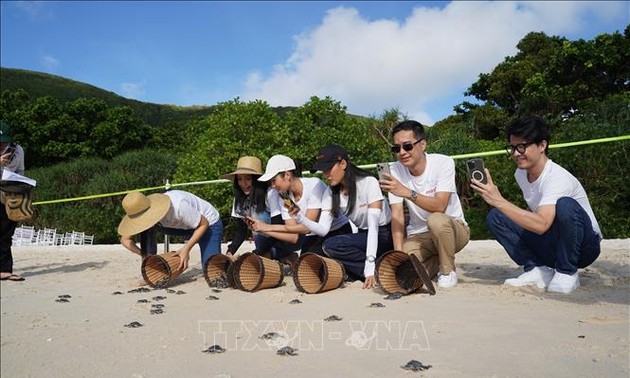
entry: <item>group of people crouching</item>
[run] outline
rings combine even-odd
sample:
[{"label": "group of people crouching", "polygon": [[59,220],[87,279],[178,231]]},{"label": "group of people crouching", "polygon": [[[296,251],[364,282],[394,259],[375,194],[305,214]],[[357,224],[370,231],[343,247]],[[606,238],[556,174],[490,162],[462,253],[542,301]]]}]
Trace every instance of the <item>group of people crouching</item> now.
[{"label": "group of people crouching", "polygon": [[[312,252],[332,258],[343,264],[349,280],[361,280],[365,289],[375,287],[375,263],[386,251],[399,250],[416,256],[428,274],[440,288],[452,288],[458,283],[454,255],[463,249],[471,237],[456,189],[454,159],[441,154],[426,153],[427,141],[424,128],[419,122],[408,120],[396,124],[391,131],[391,151],[398,159],[380,179],[353,164],[347,152],[342,146],[331,144],[319,149],[312,171],[321,171],[329,186],[317,177],[301,177],[302,167],[289,157],[275,154],[268,161],[263,172],[261,159],[251,156],[240,157],[236,170],[220,177],[233,181],[235,197],[231,215],[236,221],[235,231],[226,253],[235,254],[251,230],[255,245],[255,253],[291,264],[298,258],[298,253]],[[487,227],[515,262],[524,268],[524,273],[516,278],[506,279],[505,284],[515,286],[535,285],[551,292],[570,293],[579,286],[578,269],[592,264],[600,253],[601,232],[583,187],[574,176],[548,158],[550,134],[548,125],[540,117],[528,116],[515,121],[507,127],[507,151],[517,164],[515,176],[529,209],[519,208],[503,197],[486,168],[487,183],[471,178],[470,186],[493,208],[487,216]],[[204,267],[211,255],[221,253],[223,226],[217,210],[208,202],[188,192],[172,190],[162,194],[144,195],[138,192],[127,194],[122,204],[126,214],[118,228],[122,245],[141,256],[157,252],[156,231],[185,237],[186,242],[178,251],[181,271],[187,269],[191,248],[198,242]],[[139,235],[141,247],[137,246],[133,235]]]}]

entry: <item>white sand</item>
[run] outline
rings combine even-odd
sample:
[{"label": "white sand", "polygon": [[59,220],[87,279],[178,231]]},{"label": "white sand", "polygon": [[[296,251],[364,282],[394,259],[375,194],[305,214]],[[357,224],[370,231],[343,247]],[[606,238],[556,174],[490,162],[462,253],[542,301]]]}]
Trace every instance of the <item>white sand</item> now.
[{"label": "white sand", "polygon": [[[473,241],[456,256],[460,285],[450,290],[438,289],[437,295],[413,294],[398,300],[385,300],[381,289],[363,290],[357,282],[326,293],[309,295],[297,291],[291,277],[284,278],[285,286],[252,293],[231,289],[213,294],[201,274],[198,248],[193,249],[190,270],[181,276],[170,289],[185,291],[180,296],[162,289],[144,293],[128,293],[140,277],[140,259],[116,245],[14,248],[14,270],[26,278],[24,282],[1,281],[1,376],[8,377],[277,377],[285,376],[308,377],[346,376],[355,377],[518,377],[523,376],[556,377],[629,377],[630,239],[604,241],[602,255],[590,268],[580,271],[581,287],[572,295],[550,294],[532,287],[514,288],[501,285],[504,279],[521,273],[495,241]],[[413,358],[432,368],[414,373],[400,368]],[[297,356],[278,356],[275,350],[287,344],[298,349]],[[201,352],[215,343],[228,349],[224,354],[207,354]],[[164,303],[164,314],[150,315],[151,304]],[[274,330],[286,338],[263,340],[258,337]],[[55,302],[59,295],[71,295],[68,303]],[[323,321],[332,314],[343,318],[338,322]],[[144,327],[130,328],[123,326],[136,320]],[[385,304],[384,308],[367,307],[374,302]],[[151,298],[159,295],[167,298],[159,302]],[[298,297],[302,304],[288,304]],[[150,303],[138,303],[138,299],[148,299]],[[205,299],[214,294],[219,300]]]}]

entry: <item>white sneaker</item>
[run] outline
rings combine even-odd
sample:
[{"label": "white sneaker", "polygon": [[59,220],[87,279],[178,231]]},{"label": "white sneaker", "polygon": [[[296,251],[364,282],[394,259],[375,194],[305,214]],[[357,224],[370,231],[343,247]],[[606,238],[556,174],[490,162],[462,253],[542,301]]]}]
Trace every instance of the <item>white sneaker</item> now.
[{"label": "white sneaker", "polygon": [[450,288],[455,287],[458,281],[457,275],[455,271],[451,271],[450,273],[446,275],[441,273],[438,274],[437,286],[441,288]]},{"label": "white sneaker", "polygon": [[547,287],[552,279],[554,275],[554,271],[552,268],[545,266],[539,266],[541,267],[536,267],[529,271],[522,274],[518,277],[505,280],[504,284],[518,287],[530,285],[536,285],[538,288],[543,289]]},{"label": "white sneaker", "polygon": [[552,292],[568,294],[572,292],[580,286],[579,277],[577,272],[572,275],[556,272],[547,288],[548,292]]}]

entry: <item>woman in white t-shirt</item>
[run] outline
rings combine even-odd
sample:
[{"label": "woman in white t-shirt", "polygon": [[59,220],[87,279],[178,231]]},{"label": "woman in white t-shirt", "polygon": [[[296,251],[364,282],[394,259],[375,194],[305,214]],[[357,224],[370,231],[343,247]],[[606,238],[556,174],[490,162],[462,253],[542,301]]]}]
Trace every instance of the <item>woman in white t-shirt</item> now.
[{"label": "woman in white t-shirt", "polygon": [[[283,155],[273,155],[266,166],[265,174],[258,179],[260,181],[269,182],[271,187],[277,190],[284,198],[280,198],[280,208],[284,224],[270,224],[250,218],[252,229],[277,239],[282,240],[295,246],[295,250],[299,249],[303,252],[320,252],[322,240],[338,233],[351,232],[351,227],[346,216],[334,217],[330,220],[330,226],[325,234],[314,232],[302,222],[306,221],[317,222],[325,212],[322,212],[322,198],[327,187],[319,178],[302,178],[300,169],[292,159]],[[284,256],[272,256],[277,259],[287,257],[291,261],[297,259],[297,254],[292,255],[284,251],[280,251]]]},{"label": "woman in white t-shirt", "polygon": [[355,278],[364,280],[363,288],[372,288],[375,283],[374,271],[376,258],[393,248],[390,224],[391,220],[391,212],[386,200],[383,195],[378,182],[369,172],[361,169],[352,164],[345,149],[337,145],[327,145],[318,151],[317,162],[312,169],[322,171],[331,186],[332,200],[332,217],[343,213],[351,220],[358,229],[358,233],[341,235],[329,238],[323,244],[324,253],[342,263],[350,279]]},{"label": "woman in white t-shirt", "polygon": [[[252,156],[245,156],[238,159],[236,171],[219,176],[220,178],[233,181],[234,197],[231,215],[235,224],[231,242],[227,248],[227,254],[231,255],[236,253],[248,235],[248,224],[245,217],[249,216],[270,224],[275,216],[281,223],[278,192],[270,187],[265,183],[257,180],[262,174],[262,163],[259,158]],[[252,231],[256,251],[267,252],[273,250],[276,240],[258,232]]]}]

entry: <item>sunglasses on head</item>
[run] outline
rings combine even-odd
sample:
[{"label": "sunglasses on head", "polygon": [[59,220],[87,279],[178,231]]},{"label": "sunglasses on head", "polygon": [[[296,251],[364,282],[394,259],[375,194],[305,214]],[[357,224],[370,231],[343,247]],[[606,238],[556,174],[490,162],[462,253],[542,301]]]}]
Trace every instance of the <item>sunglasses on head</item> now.
[{"label": "sunglasses on head", "polygon": [[420,139],[412,143],[410,142],[403,143],[402,145],[391,145],[390,149],[392,153],[396,154],[400,153],[401,149],[401,148],[408,152],[412,150],[416,144],[422,141],[424,139]]}]

